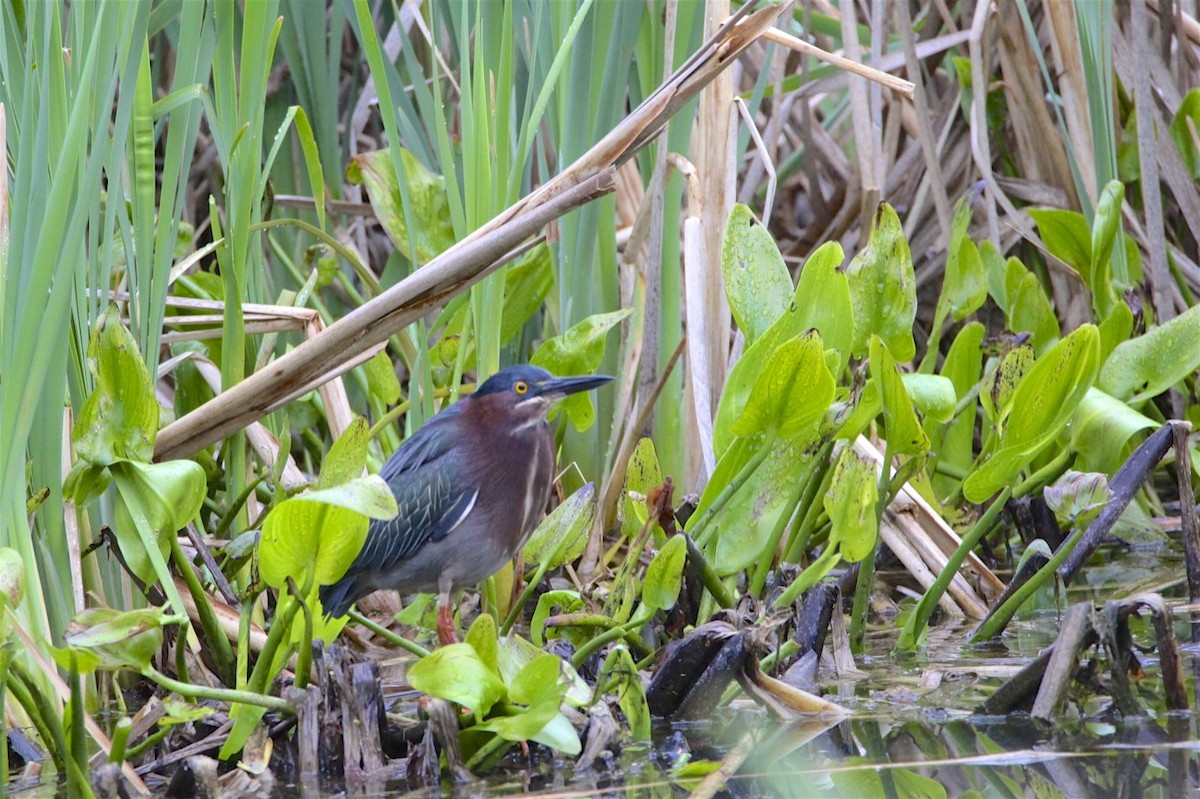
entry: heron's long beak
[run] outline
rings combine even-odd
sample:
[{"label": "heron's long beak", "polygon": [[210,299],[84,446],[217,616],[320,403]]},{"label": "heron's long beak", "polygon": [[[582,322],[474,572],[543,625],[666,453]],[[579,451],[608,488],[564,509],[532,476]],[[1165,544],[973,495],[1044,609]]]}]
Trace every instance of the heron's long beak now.
[{"label": "heron's long beak", "polygon": [[585,376],[554,378],[549,379],[537,385],[536,392],[538,396],[543,396],[553,399],[596,388],[610,382],[612,377],[604,375],[591,375]]}]

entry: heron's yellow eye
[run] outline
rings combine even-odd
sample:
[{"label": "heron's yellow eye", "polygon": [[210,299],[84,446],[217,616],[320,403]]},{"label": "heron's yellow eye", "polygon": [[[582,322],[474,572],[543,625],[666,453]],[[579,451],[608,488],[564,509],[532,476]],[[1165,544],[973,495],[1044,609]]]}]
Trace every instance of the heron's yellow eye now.
[{"label": "heron's yellow eye", "polygon": [[524,381],[518,381],[514,384],[513,389],[517,394],[522,395],[527,393],[529,389],[528,384]]}]

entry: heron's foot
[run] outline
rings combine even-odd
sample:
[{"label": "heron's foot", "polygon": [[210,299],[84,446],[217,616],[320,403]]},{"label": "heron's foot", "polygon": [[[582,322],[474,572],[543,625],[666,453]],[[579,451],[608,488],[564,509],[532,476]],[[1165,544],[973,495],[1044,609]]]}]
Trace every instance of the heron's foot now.
[{"label": "heron's foot", "polygon": [[445,646],[459,642],[456,630],[454,625],[452,607],[448,604],[439,604],[437,619],[437,630],[439,645]]}]

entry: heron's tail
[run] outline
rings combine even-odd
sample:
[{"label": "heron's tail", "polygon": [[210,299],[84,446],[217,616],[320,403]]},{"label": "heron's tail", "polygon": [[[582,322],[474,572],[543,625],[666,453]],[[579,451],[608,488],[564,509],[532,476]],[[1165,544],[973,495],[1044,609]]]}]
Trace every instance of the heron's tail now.
[{"label": "heron's tail", "polygon": [[319,598],[326,618],[336,618],[346,615],[351,605],[359,598],[358,593],[354,591],[357,581],[351,577],[347,576],[333,584],[319,586]]}]

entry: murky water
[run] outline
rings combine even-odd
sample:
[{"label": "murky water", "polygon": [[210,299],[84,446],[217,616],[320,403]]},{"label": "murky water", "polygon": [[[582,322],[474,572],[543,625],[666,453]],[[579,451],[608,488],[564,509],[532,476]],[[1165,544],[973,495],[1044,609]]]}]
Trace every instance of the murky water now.
[{"label": "murky water", "polygon": [[[869,633],[866,652],[855,659],[859,674],[836,677],[831,666],[822,665],[823,692],[853,713],[848,719],[832,726],[820,723],[781,724],[748,699],[739,698],[709,722],[657,726],[654,747],[625,747],[587,771],[574,771],[570,762],[544,756],[529,762],[514,748],[497,774],[476,782],[411,792],[401,783],[359,796],[484,797],[531,796],[560,798],[594,796],[654,799],[683,796],[702,786],[706,774],[721,765],[730,774],[718,797],[1174,797],[1200,794],[1200,738],[1196,713],[1166,714],[1163,704],[1161,676],[1153,654],[1142,654],[1144,677],[1133,688],[1146,715],[1124,719],[1106,711],[1107,698],[1078,689],[1064,714],[1050,726],[1020,714],[1001,717],[981,716],[976,708],[1002,684],[1056,638],[1062,609],[1082,600],[1097,603],[1143,591],[1160,591],[1174,608],[1193,708],[1195,676],[1200,674],[1200,648],[1189,645],[1191,609],[1183,603],[1183,565],[1177,552],[1167,551],[1125,553],[1091,568],[1066,592],[1043,591],[998,641],[976,647],[966,644],[971,625],[951,622],[932,627],[920,656],[899,661],[891,652],[898,625],[883,625]],[[39,799],[55,794],[45,786],[18,795]],[[315,796],[292,786],[276,793],[281,796]]]}]

